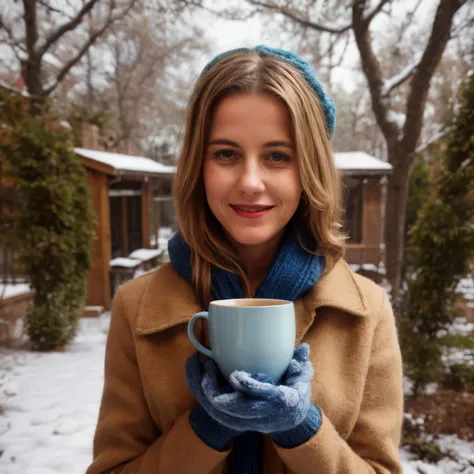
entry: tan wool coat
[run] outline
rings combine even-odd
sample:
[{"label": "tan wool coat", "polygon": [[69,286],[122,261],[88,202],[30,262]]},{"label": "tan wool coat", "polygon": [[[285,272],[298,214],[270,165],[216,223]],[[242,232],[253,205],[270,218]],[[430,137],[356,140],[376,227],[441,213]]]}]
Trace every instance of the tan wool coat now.
[{"label": "tan wool coat", "polygon": [[[305,443],[293,449],[284,449],[272,442],[271,436],[265,435],[264,452],[264,474],[387,474],[402,473],[398,454],[403,410],[402,365],[394,317],[385,292],[371,281],[354,273],[344,261],[340,260],[331,271],[324,275],[309,292],[295,302],[297,326],[295,345],[305,340],[309,344],[315,374],[312,384],[312,400],[323,412],[322,423],[318,433]],[[125,474],[226,474],[226,463],[230,450],[218,452],[204,444],[195,434],[188,421],[189,412],[197,403],[186,383],[184,373],[185,360],[196,350],[187,337],[187,323],[192,315],[202,310],[192,286],[177,274],[171,264],[165,264],[156,271],[122,285],[115,298],[106,350],[104,390],[94,442],[94,460],[86,474],[120,473]]]}]

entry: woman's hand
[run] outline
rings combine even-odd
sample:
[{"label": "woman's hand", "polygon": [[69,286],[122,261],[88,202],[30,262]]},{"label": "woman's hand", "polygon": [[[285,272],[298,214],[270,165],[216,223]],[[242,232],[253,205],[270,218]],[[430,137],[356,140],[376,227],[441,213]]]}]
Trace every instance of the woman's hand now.
[{"label": "woman's hand", "polygon": [[270,378],[264,374],[251,375],[242,371],[234,371],[230,377],[230,384],[223,378],[215,362],[211,359],[206,361],[203,369],[197,353],[190,357],[186,364],[186,378],[191,389],[201,405],[211,417],[221,424],[238,432],[255,431],[266,433],[272,433],[289,430],[299,425],[306,417],[311,406],[311,382],[313,371],[309,356],[309,346],[304,343],[295,350],[293,358],[289,365],[281,385],[276,386]]}]

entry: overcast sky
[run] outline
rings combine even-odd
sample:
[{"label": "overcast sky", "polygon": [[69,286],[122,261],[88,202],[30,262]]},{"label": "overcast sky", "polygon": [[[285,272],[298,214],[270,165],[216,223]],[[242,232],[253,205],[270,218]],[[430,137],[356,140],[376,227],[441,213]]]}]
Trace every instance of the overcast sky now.
[{"label": "overcast sky", "polygon": [[[227,21],[205,13],[198,15],[197,21],[203,25],[206,33],[212,39],[213,47],[211,55],[234,48],[245,46],[252,46],[262,43],[272,46],[286,48],[280,37],[272,37],[270,33],[265,30],[261,19],[257,16],[243,22]],[[376,17],[371,26],[373,34],[382,37],[391,35],[394,29],[394,23],[403,21],[408,13],[414,6],[414,0],[399,0],[394,2],[392,16],[381,14]],[[355,87],[354,80],[354,74],[351,69],[357,64],[359,54],[353,41],[345,54],[343,67],[334,71],[332,79],[343,85],[350,91]],[[431,25],[438,2],[433,0],[424,0],[420,4],[414,21],[422,28]],[[203,58],[196,58],[199,70],[205,65],[209,58],[206,54]],[[244,3],[233,0],[227,0],[226,5],[236,5],[239,9],[244,8]],[[220,3],[216,0],[207,0],[210,7],[216,8]],[[322,0],[316,0],[316,4],[324,2]],[[457,15],[458,20],[462,16],[462,12]],[[192,19],[196,19],[196,14]]]},{"label": "overcast sky", "polygon": [[[212,42],[211,57],[223,51],[241,47],[251,47],[260,44],[266,44],[273,47],[287,48],[280,38],[276,37],[269,32],[265,30],[263,23],[259,17],[254,17],[243,22],[233,21],[228,21],[203,14],[200,17],[200,23],[204,24],[206,33]],[[334,70],[333,80],[344,84],[348,90],[352,90],[355,84],[351,78],[351,71],[346,69]],[[201,58],[197,58],[197,67],[200,71],[210,59],[208,55],[205,55]],[[353,55],[347,54],[347,65],[351,63],[350,57],[359,57]]]}]

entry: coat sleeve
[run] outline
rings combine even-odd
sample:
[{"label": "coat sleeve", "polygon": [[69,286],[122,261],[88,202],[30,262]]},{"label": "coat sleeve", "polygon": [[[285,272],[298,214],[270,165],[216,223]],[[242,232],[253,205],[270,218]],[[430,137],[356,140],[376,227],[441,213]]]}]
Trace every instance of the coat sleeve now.
[{"label": "coat sleeve", "polygon": [[295,448],[287,449],[276,446],[277,452],[289,470],[294,474],[310,474],[316,471],[328,474],[345,474],[349,473],[370,474],[401,474],[402,470],[399,458],[399,449],[403,412],[402,363],[395,321],[391,306],[384,292],[383,299],[377,325],[373,337],[370,363],[365,386],[362,404],[356,424],[347,441],[341,438],[330,420],[323,414],[321,427],[315,436],[302,445]]},{"label": "coat sleeve", "polygon": [[208,474],[221,471],[230,451],[214,451],[199,439],[189,424],[189,412],[184,413],[166,435],[161,433],[150,412],[144,395],[135,352],[135,345],[130,323],[125,313],[120,289],[115,298],[106,348],[104,376],[104,386],[93,446],[93,461],[85,474],[178,474],[183,473]]}]

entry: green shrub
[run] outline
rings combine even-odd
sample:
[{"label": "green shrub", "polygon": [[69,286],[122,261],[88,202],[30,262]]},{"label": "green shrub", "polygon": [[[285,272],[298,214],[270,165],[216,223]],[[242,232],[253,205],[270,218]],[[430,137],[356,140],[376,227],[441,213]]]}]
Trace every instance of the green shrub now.
[{"label": "green shrub", "polygon": [[424,425],[424,420],[421,418],[413,418],[411,414],[405,412],[403,421],[402,438],[401,445],[408,451],[416,456],[416,458],[422,461],[432,463],[437,463],[444,458],[448,457],[452,458],[452,453],[449,451],[443,451],[436,442],[436,436],[430,435],[425,432]]},{"label": "green shrub", "polygon": [[86,272],[89,266],[90,250],[92,234],[92,211],[85,170],[67,139],[51,132],[42,119],[21,114],[16,103],[10,102],[8,96],[2,103],[4,122],[9,120],[0,148],[1,155],[7,162],[6,171],[12,178],[17,191],[19,208],[14,218],[15,235],[19,242],[21,263],[34,291],[34,303],[26,321],[27,331],[33,350],[52,350],[70,342],[74,337],[86,298]]},{"label": "green shrub", "polygon": [[419,212],[428,199],[429,193],[429,164],[422,155],[417,155],[415,159],[413,168],[409,182],[409,192],[405,217],[405,246],[406,250],[402,264],[402,278],[405,278],[407,269],[412,269],[412,262],[411,249],[409,245],[409,232],[416,222],[418,217]]},{"label": "green shrub", "polygon": [[442,385],[447,388],[458,391],[463,391],[474,392],[474,366],[470,365],[462,364],[454,364],[448,367],[442,380],[441,381]]},{"label": "green shrub", "polygon": [[468,80],[464,90],[461,107],[453,125],[453,130],[448,138],[442,157],[441,175],[437,183],[437,191],[424,205],[418,214],[417,220],[409,232],[409,251],[411,268],[406,271],[406,290],[403,295],[401,302],[397,302],[400,327],[400,340],[404,357],[405,373],[413,380],[415,394],[430,382],[439,382],[444,373],[442,359],[443,346],[438,338],[438,333],[449,325],[458,314],[456,306],[457,298],[455,291],[460,279],[466,275],[474,252],[474,136],[472,125],[474,106],[474,74]]}]

